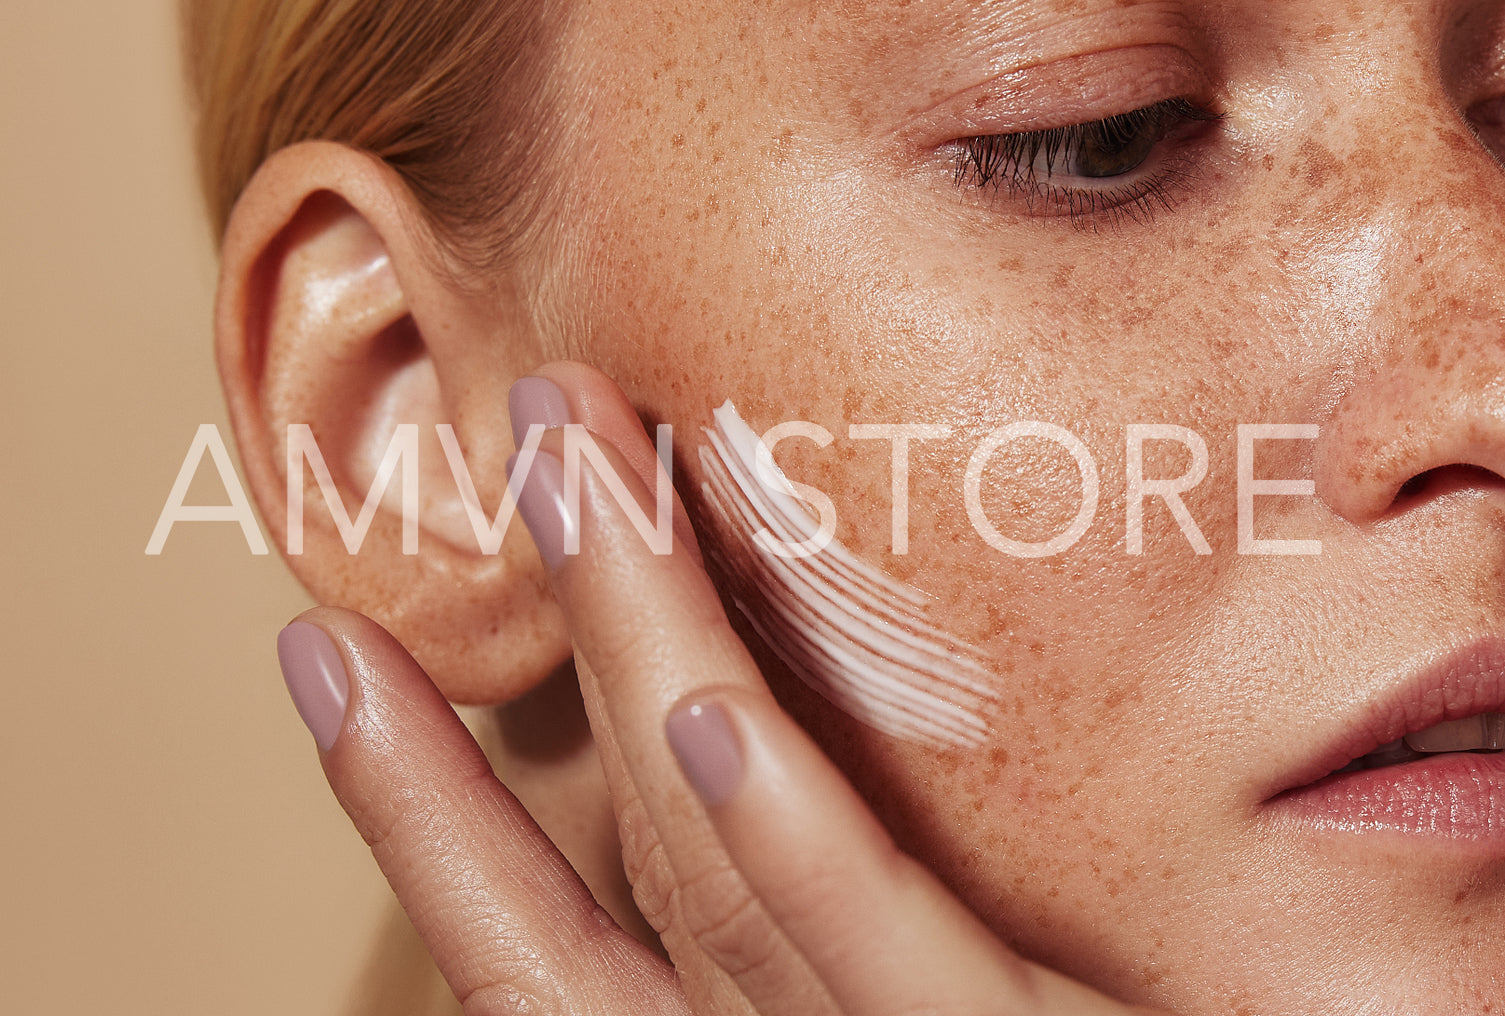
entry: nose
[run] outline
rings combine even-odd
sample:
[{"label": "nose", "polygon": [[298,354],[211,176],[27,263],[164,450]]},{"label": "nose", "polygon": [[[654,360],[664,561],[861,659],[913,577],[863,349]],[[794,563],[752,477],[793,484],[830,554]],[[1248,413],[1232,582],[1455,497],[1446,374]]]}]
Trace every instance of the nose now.
[{"label": "nose", "polygon": [[1505,492],[1505,355],[1501,355],[1501,338],[1458,351],[1458,364],[1450,369],[1420,363],[1397,363],[1348,391],[1320,433],[1315,452],[1316,494],[1339,516],[1361,526],[1461,492]]},{"label": "nose", "polygon": [[1325,248],[1343,260],[1324,267],[1346,286],[1344,380],[1328,393],[1335,396],[1313,451],[1316,494],[1339,516],[1360,526],[1462,492],[1505,492],[1505,200],[1505,169],[1442,97],[1419,108],[1412,102],[1410,124],[1397,132],[1401,142],[1386,170],[1358,170],[1364,177],[1353,191],[1340,241]]}]

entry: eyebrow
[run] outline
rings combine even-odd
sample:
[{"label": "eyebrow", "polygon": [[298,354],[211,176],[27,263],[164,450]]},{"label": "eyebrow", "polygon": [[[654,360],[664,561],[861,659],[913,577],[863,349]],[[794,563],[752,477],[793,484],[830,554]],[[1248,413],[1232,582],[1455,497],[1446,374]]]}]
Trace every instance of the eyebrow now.
[{"label": "eyebrow", "polygon": [[[1095,49],[1159,42],[1174,37],[1189,42],[1200,35],[1186,0],[894,0],[871,4],[843,3],[824,7],[806,0],[799,5],[813,31],[812,44],[820,56],[818,72],[829,90],[861,87],[875,80],[902,86],[894,92],[925,93],[933,103],[981,81]],[[883,102],[869,91],[849,97],[859,107]],[[913,113],[913,101],[904,106]]]}]

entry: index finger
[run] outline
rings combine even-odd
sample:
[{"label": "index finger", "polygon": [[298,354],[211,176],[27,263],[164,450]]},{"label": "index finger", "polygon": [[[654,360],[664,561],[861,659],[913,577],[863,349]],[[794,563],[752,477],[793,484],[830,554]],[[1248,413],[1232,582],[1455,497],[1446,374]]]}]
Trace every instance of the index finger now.
[{"label": "index finger", "polygon": [[324,607],[305,612],[279,635],[279,659],[296,704],[319,742],[320,759],[332,789],[366,842],[453,992],[470,1014],[536,1012],[553,1016],[604,1011],[660,1016],[686,1011],[674,971],[611,921],[573,870],[510,792],[496,779],[484,754],[446,701],[408,653],[380,625],[354,612]]}]

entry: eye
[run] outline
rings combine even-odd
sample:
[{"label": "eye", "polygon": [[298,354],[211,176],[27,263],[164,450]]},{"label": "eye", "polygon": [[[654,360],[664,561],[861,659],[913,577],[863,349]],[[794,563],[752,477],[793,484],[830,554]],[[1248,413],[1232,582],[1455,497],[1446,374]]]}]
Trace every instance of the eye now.
[{"label": "eye", "polygon": [[[1130,116],[1099,122],[1082,131],[1074,151],[1068,148],[1066,171],[1072,175],[1093,178],[1113,177],[1127,174],[1140,166],[1156,144],[1162,139],[1164,133],[1132,122],[1134,118]],[[1047,176],[1051,169],[1047,165]]]},{"label": "eye", "polygon": [[1505,161],[1505,96],[1496,96],[1473,104],[1466,110],[1465,118],[1469,128],[1493,155],[1497,160]]},{"label": "eye", "polygon": [[1182,98],[1171,98],[1143,108],[1085,124],[1029,132],[976,136],[956,141],[955,177],[959,186],[998,190],[1023,199],[1033,214],[1068,214],[1075,225],[1095,224],[1100,213],[1125,214],[1137,221],[1149,219],[1156,207],[1173,208],[1171,183],[1186,176],[1184,170],[1157,156],[1157,150],[1187,136],[1193,126],[1222,118]]}]

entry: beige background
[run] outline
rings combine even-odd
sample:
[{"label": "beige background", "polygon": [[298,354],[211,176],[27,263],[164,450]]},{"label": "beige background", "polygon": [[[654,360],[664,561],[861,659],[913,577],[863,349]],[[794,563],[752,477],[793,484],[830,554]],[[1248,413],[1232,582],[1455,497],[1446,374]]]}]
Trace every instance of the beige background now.
[{"label": "beige background", "polygon": [[173,0],[5,0],[0,16],[0,336],[0,418],[4,425],[0,505],[5,661],[0,767],[0,1013],[322,1014],[335,1012],[367,949],[385,900],[385,883],[322,780],[313,746],[284,695],[273,654],[275,631],[308,602],[277,557],[254,558],[233,523],[178,527],[160,557],[146,557],[144,548],[198,424],[214,421],[229,440],[211,359],[210,314],[215,263],[193,185],[177,64]]}]

